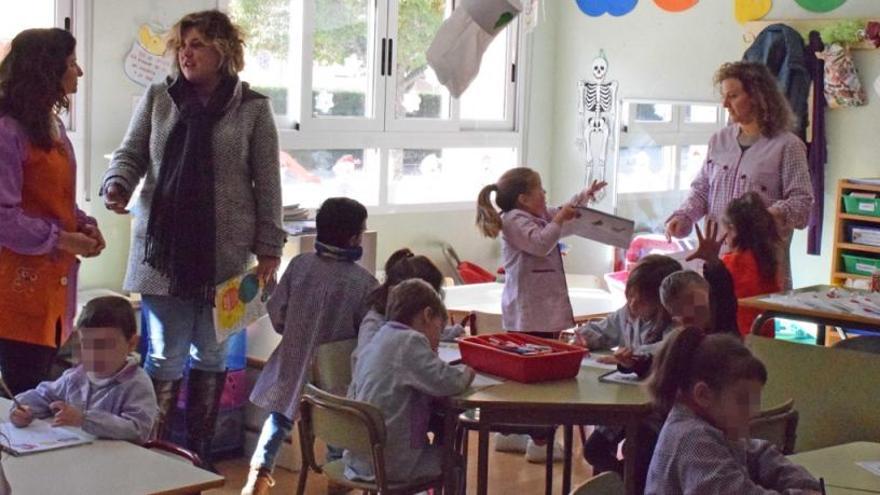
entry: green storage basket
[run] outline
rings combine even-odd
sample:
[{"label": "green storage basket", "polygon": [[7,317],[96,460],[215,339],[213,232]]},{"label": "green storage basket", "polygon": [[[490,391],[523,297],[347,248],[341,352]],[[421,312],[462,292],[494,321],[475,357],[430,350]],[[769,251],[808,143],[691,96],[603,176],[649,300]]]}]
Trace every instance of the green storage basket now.
[{"label": "green storage basket", "polygon": [[846,273],[860,275],[870,276],[880,268],[880,259],[859,256],[848,254],[842,254],[845,270]]},{"label": "green storage basket", "polygon": [[843,196],[845,212],[849,214],[863,215],[867,216],[880,217],[880,199],[866,198],[858,197],[847,195],[848,196]]}]

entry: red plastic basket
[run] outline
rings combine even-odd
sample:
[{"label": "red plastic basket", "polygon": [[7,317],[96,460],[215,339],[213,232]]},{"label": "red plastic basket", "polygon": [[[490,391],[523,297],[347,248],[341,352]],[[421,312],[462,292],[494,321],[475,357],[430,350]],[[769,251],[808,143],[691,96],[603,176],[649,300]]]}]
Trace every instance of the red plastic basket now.
[{"label": "red plastic basket", "polygon": [[[476,370],[524,383],[569,379],[578,375],[582,359],[586,352],[583,348],[556,341],[523,334],[509,333],[505,334],[494,334],[469,337],[458,340],[463,362]],[[519,344],[537,344],[551,347],[553,351],[549,353],[529,356],[521,355],[500,349],[489,343],[491,339]]]}]

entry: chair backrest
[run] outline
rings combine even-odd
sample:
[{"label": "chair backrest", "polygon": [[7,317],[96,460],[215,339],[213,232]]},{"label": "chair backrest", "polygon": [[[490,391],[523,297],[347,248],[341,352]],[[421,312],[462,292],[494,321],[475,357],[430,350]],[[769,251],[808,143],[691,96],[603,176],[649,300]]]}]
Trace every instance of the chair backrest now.
[{"label": "chair backrest", "polygon": [[865,336],[851,337],[840,341],[835,344],[834,348],[839,349],[843,349],[873,353],[880,353],[880,336],[869,336]]},{"label": "chair backrest", "polygon": [[751,419],[749,425],[750,437],[769,441],[778,447],[783,454],[790,455],[794,453],[797,436],[797,427],[799,419],[799,413],[793,408],[794,400],[789,400],[780,405],[763,411],[757,416]]},{"label": "chair backrest", "polygon": [[162,440],[151,440],[141,445],[145,448],[156,452],[162,455],[199,467],[203,465],[201,459],[196,453],[171,442]]},{"label": "chair backrest", "polygon": [[475,330],[471,332],[474,335],[480,335],[498,333],[503,332],[502,318],[500,314],[485,313],[480,311],[472,311],[473,317],[472,323]]},{"label": "chair backrest", "polygon": [[351,354],[357,346],[357,338],[326,343],[318,346],[313,363],[312,374],[312,381],[318,389],[337,395],[345,395],[352,378],[351,359]]},{"label": "chair backrest", "polygon": [[617,473],[608,471],[600,474],[594,477],[589,479],[585,482],[572,490],[571,495],[625,495],[625,490],[623,482]]},{"label": "chair backrest", "polygon": [[350,450],[360,455],[372,456],[377,446],[384,444],[386,435],[384,422],[381,412],[372,405],[344,398],[319,389],[312,385],[306,385],[301,406],[301,420],[307,428],[306,434],[310,435],[311,439],[318,438],[335,447]]},{"label": "chair backrest", "polygon": [[776,404],[793,398],[799,414],[797,451],[805,451],[857,441],[880,441],[880,424],[875,417],[880,407],[880,394],[876,393],[880,385],[880,361],[876,355],[788,342],[749,335],[746,339],[749,348],[767,366],[768,380],[762,393],[764,403]]}]

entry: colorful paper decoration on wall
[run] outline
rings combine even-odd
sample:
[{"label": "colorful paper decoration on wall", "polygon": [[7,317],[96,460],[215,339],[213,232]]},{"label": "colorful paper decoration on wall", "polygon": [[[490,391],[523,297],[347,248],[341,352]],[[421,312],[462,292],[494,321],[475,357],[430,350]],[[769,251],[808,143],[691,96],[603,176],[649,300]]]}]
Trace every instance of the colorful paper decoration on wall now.
[{"label": "colorful paper decoration on wall", "polygon": [[772,7],[772,0],[735,0],[734,7],[735,18],[738,22],[743,23],[760,19],[769,13]]},{"label": "colorful paper decoration on wall", "polygon": [[582,12],[589,16],[597,17],[607,13],[613,16],[622,16],[632,11],[638,3],[638,0],[575,0],[578,6]]},{"label": "colorful paper decoration on wall", "polygon": [[671,12],[679,12],[687,10],[697,4],[699,0],[654,0],[655,4],[662,9]]},{"label": "colorful paper decoration on wall", "polygon": [[812,12],[824,13],[829,12],[841,6],[847,0],[795,0],[801,7]]},{"label": "colorful paper decoration on wall", "polygon": [[172,59],[164,56],[165,50],[165,37],[167,30],[158,26],[143,24],[139,28],[137,37],[124,62],[124,73],[129,79],[138,84],[145,87],[154,82],[158,82],[165,78],[171,69]]}]

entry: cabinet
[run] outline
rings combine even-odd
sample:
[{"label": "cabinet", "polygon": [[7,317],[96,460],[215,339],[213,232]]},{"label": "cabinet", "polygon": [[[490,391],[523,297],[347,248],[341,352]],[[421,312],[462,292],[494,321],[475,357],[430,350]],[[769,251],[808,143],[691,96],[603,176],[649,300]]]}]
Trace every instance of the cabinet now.
[{"label": "cabinet", "polygon": [[[856,193],[872,194],[880,198],[880,180],[875,184],[858,183],[847,179],[841,179],[838,184],[836,198],[836,208],[834,238],[831,272],[831,284],[836,285],[844,285],[848,279],[857,281],[870,279],[870,274],[880,263],[880,199],[863,198],[856,199],[850,195]],[[855,229],[857,239],[852,238]]]}]

